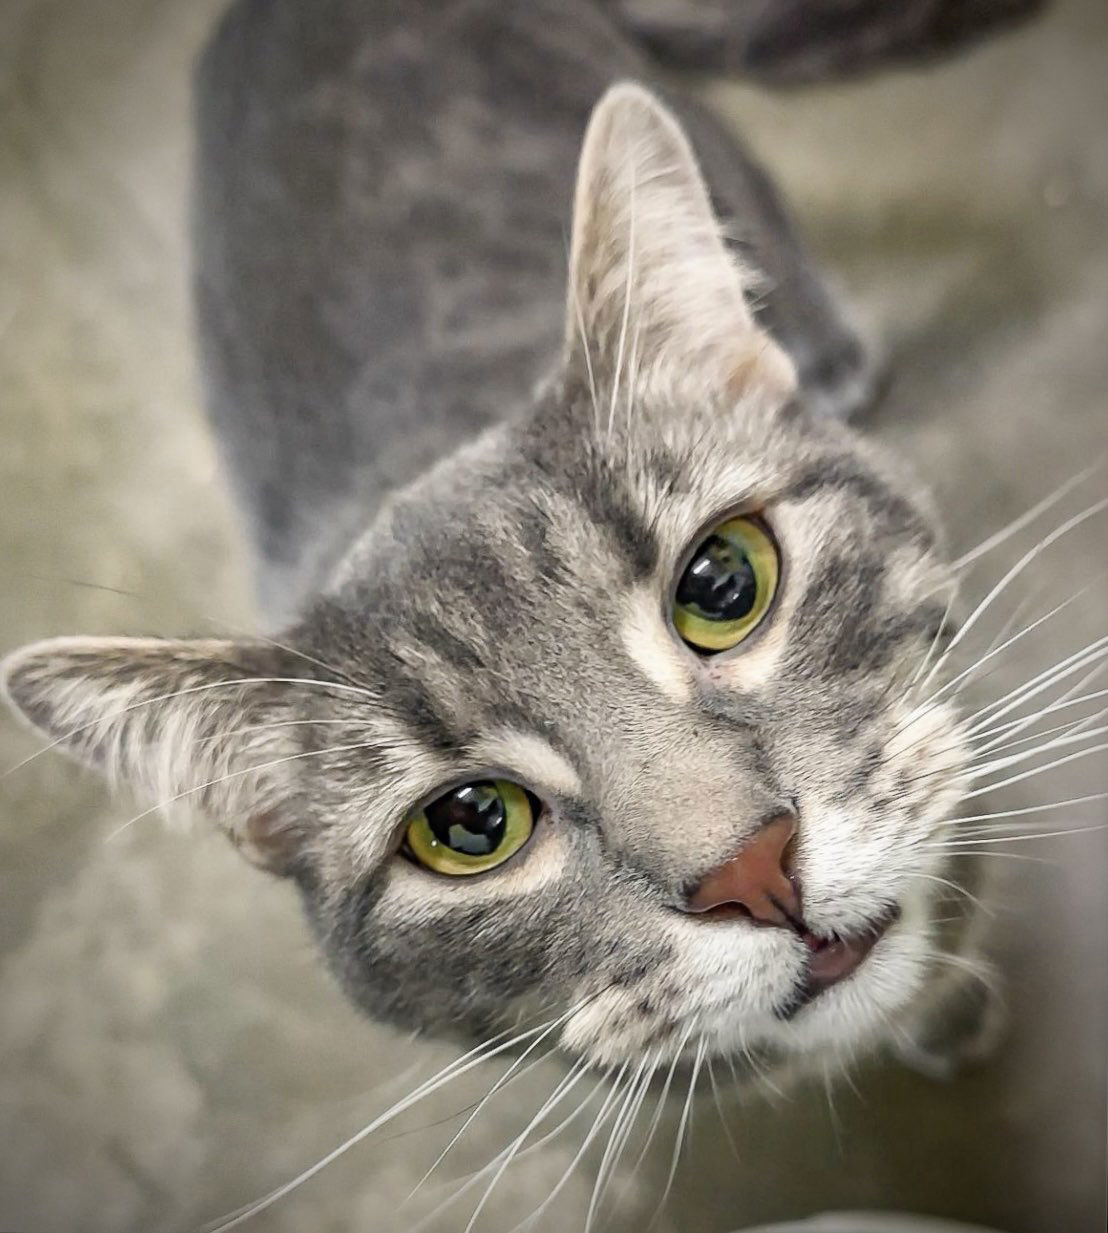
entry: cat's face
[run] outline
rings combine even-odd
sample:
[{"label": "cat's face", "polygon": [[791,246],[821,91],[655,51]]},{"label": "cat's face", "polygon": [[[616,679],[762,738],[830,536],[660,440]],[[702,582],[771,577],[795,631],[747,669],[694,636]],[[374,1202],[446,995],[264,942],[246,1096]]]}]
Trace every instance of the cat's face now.
[{"label": "cat's face", "polygon": [[[913,689],[944,623],[945,578],[928,509],[887,461],[845,429],[813,420],[793,400],[789,363],[749,319],[737,270],[720,241],[695,165],[675,124],[643,93],[625,88],[602,103],[587,138],[577,199],[565,363],[530,413],[494,431],[391,500],[318,601],[279,646],[74,640],[35,647],[10,661],[7,688],[20,708],[83,757],[135,779],[162,798],[191,793],[256,861],[295,877],[327,955],[353,997],[373,1015],[431,1031],[484,1037],[527,1021],[553,1023],[566,1049],[605,1062],[765,1047],[802,1051],[871,1041],[922,991],[934,946],[933,893],[945,876],[929,838],[956,807],[965,755],[954,711],[944,703],[920,704]],[[690,912],[709,876],[749,850],[772,825],[785,837],[764,876],[785,878],[795,897],[771,928],[749,907]],[[701,593],[700,625],[684,623],[692,568],[737,525],[747,596],[721,620]]]},{"label": "cat's face", "polygon": [[[309,877],[308,902],[326,947],[360,1002],[410,1023],[486,1031],[513,1021],[522,1007],[563,1009],[589,998],[564,1029],[573,1046],[613,1059],[703,1034],[722,1050],[769,1042],[790,1046],[870,1036],[919,989],[929,954],[927,915],[935,868],[925,841],[954,806],[961,746],[943,707],[911,724],[906,687],[928,651],[943,613],[926,517],[847,435],[773,406],[720,400],[620,410],[612,436],[594,431],[588,385],[551,390],[535,419],[497,434],[402,497],[367,538],[343,581],[305,621],[292,640],[378,694],[381,704],[319,694],[313,713],[348,723],[303,730],[304,749],[367,744],[304,761],[301,774],[326,853]],[[800,884],[803,920],[815,935],[857,937],[901,915],[854,977],[803,1006],[810,949],[792,928],[762,928],[734,914],[689,914],[689,890],[746,844],[767,818],[795,816],[791,869]],[[681,640],[672,618],[676,588],[690,554],[718,523],[753,510],[774,539],[781,578],[767,615],[733,651],[704,656]],[[455,786],[501,780],[522,785],[537,801],[531,837],[501,864],[442,874],[399,851],[410,811]]]}]

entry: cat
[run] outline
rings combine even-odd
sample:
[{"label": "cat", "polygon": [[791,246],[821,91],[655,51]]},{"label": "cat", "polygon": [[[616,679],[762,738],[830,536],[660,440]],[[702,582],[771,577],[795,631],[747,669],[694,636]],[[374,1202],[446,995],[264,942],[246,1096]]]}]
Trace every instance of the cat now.
[{"label": "cat", "polygon": [[380,1020],[493,1048],[546,1033],[580,1064],[641,1076],[717,1055],[801,1063],[893,1044],[925,1069],[979,1048],[990,999],[975,956],[974,865],[931,842],[957,814],[970,769],[970,737],[950,686],[952,572],[933,505],[903,464],[845,422],[875,386],[866,351],[819,276],[765,176],[709,111],[661,88],[651,60],[607,7],[574,0],[448,4],[422,0],[239,0],[206,50],[197,77],[196,301],[212,418],[254,541],[270,639],[55,639],[4,660],[3,689],[14,707],[63,750],[166,807],[182,802],[209,817],[253,864],[293,881],[324,955],[355,1004]]}]

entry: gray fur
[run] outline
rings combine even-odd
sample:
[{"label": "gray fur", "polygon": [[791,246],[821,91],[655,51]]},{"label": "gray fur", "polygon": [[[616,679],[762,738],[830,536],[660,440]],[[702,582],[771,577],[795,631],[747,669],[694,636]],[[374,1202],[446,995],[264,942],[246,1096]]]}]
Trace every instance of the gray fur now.
[{"label": "gray fur", "polygon": [[749,76],[771,85],[788,85],[842,78],[900,63],[915,63],[947,55],[1027,20],[1045,7],[1044,0],[847,0],[695,0],[604,0],[617,19],[666,63],[681,68]]},{"label": "gray fur", "polygon": [[[549,4],[248,0],[234,6],[200,67],[197,295],[213,414],[254,533],[276,640],[215,644],[76,639],[37,645],[7,661],[6,690],[30,720],[85,760],[167,802],[196,802],[255,862],[295,880],[324,951],[353,999],[371,1015],[430,1032],[480,1038],[534,1013],[565,1013],[564,1047],[599,1062],[680,1053],[691,1039],[720,1054],[748,1048],[806,1056],[873,1044],[928,1005],[938,950],[960,944],[929,879],[945,862],[928,841],[956,812],[967,757],[955,708],[918,706],[908,687],[943,631],[947,568],[930,504],[900,467],[839,422],[846,386],[865,384],[861,354],[800,249],[765,178],[702,109],[676,102],[706,180],[675,120],[641,87],[618,86],[592,114],[569,233],[574,166],[590,110],[616,77],[650,78],[650,64],[599,9],[565,0]],[[853,979],[801,1008],[805,947],[792,933],[697,921],[679,911],[687,889],[782,808],[797,811],[806,920],[822,935],[862,930],[895,905],[904,915]],[[784,576],[774,615],[738,651],[703,660],[675,638],[668,615],[677,570],[696,536],[732,511],[761,509],[782,548]],[[398,854],[405,814],[446,786],[493,772],[521,781],[545,803],[533,840],[503,868],[469,879],[436,878]],[[719,232],[712,207],[742,243]]]},{"label": "gray fur", "polygon": [[[383,497],[488,425],[522,411],[559,355],[574,167],[589,113],[607,86],[621,78],[652,79],[652,64],[595,5],[581,0],[447,2],[443,0],[252,0],[234,5],[203,58],[198,77],[197,298],[210,405],[261,553],[265,606],[283,620],[313,592]],[[696,146],[719,212],[760,277],[754,287],[764,320],[791,351],[826,409],[843,414],[866,400],[870,380],[860,344],[840,316],[792,230],[766,177],[709,112],[685,98],[673,100]]]}]

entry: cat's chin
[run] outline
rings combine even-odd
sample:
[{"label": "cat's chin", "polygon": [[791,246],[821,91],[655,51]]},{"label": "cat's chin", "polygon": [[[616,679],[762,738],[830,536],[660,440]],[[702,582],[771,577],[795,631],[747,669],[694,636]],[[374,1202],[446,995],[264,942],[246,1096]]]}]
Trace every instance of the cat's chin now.
[{"label": "cat's chin", "polygon": [[803,987],[797,1005],[779,1018],[778,1028],[766,1032],[767,1042],[794,1055],[846,1050],[853,1052],[886,1042],[892,1024],[915,1002],[925,987],[935,952],[925,929],[902,920],[889,924],[848,977],[821,988]]},{"label": "cat's chin", "polygon": [[730,1057],[737,1061],[753,1053],[796,1059],[852,1056],[889,1043],[895,1025],[925,992],[936,955],[925,895],[911,894],[898,907],[875,916],[869,924],[835,938],[829,934],[801,938],[809,954],[798,954],[797,935],[786,930],[752,929],[742,922],[684,930],[678,977],[670,976],[674,989],[683,984],[680,1014],[661,1018],[638,1012],[653,1008],[654,999],[640,990],[611,989],[572,1017],[561,1042],[571,1052],[603,1065],[618,1064],[648,1055],[668,1064],[676,1051],[691,1058],[702,1048],[707,1056]]},{"label": "cat's chin", "polygon": [[806,1007],[835,987],[852,978],[866,962],[880,942],[901,917],[901,910],[896,904],[871,920],[861,929],[845,934],[818,934],[806,929],[800,935],[808,953],[807,962],[793,994],[776,1012],[779,1018],[787,1021],[793,1019]]}]

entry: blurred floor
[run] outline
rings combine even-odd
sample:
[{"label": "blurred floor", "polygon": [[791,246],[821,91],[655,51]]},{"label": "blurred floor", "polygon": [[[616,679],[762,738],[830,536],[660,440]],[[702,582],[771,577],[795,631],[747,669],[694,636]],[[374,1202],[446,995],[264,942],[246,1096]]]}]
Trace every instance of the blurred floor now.
[{"label": "blurred floor", "polygon": [[[0,781],[0,1229],[34,1233],[114,1233],[190,1229],[283,1181],[361,1124],[415,1078],[395,1078],[410,1063],[425,1075],[452,1053],[413,1046],[357,1021],[317,965],[290,891],[249,871],[216,839],[165,832],[149,817],[109,839],[130,811],[66,764],[46,756]],[[186,68],[221,0],[3,0],[0,28],[0,649],[60,632],[201,632],[250,626],[242,556],[195,394],[185,320]],[[1108,3],[1073,0],[1040,24],[946,67],[857,86],[772,98],[727,86],[716,93],[785,184],[817,244],[892,357],[895,379],[875,422],[934,483],[957,549],[972,545],[1100,454],[1108,438]],[[1041,860],[1003,860],[997,922],[1014,1014],[1013,1038],[994,1064],[948,1088],[874,1065],[835,1092],[833,1112],[821,1086],[777,1106],[722,1098],[738,1161],[705,1097],[659,1231],[710,1233],[835,1206],[921,1209],[1020,1233],[1091,1233],[1104,1229],[1107,847],[1103,831],[1013,849]],[[412,1223],[396,1208],[458,1122],[433,1126],[488,1086],[486,1072],[428,1102],[403,1138],[376,1137],[248,1226],[262,1233],[392,1233]],[[1033,570],[1039,611],[1087,584],[1087,593],[988,683],[1002,691],[1105,631],[1104,518],[1082,528]],[[577,1141],[554,1145],[506,1175],[489,1210],[488,1229],[509,1229],[570,1164]],[[557,1074],[540,1068],[468,1131],[448,1177],[486,1162]],[[1091,758],[1007,791],[999,803],[1013,807],[1095,791],[1105,778]],[[677,1108],[610,1228],[641,1229],[664,1181]],[[582,1176],[566,1186],[550,1228],[579,1228],[589,1185]],[[0,766],[10,766],[36,746],[3,720]],[[981,572],[984,587],[1016,556],[1013,548]]]}]

